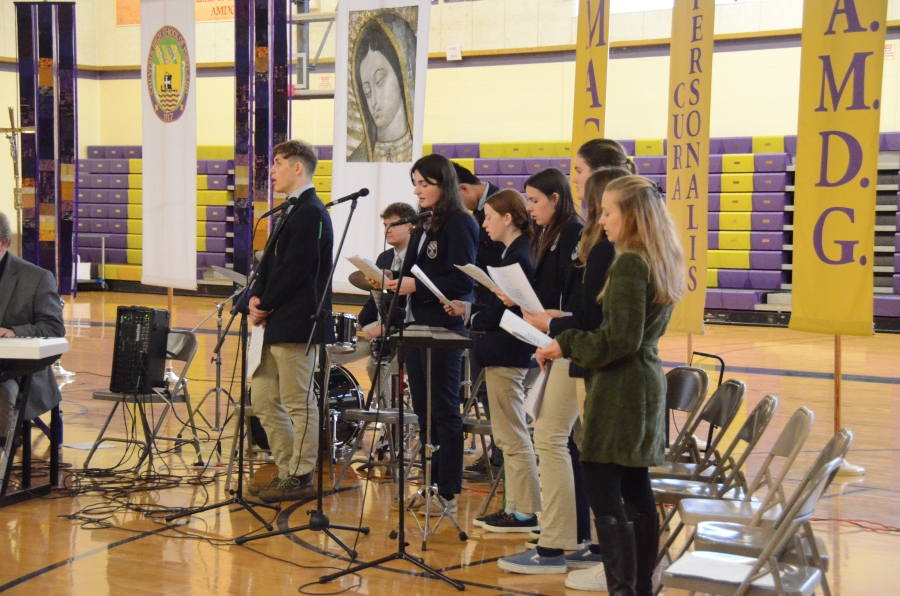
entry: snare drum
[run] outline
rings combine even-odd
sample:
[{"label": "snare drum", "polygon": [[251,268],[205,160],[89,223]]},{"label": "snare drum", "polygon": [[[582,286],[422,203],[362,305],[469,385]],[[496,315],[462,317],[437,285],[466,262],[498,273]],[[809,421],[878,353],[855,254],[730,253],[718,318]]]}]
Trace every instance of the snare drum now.
[{"label": "snare drum", "polygon": [[337,354],[344,354],[356,351],[357,337],[357,322],[358,318],[354,315],[348,313],[332,312],[332,318],[334,327],[335,343],[333,344],[332,353]]}]

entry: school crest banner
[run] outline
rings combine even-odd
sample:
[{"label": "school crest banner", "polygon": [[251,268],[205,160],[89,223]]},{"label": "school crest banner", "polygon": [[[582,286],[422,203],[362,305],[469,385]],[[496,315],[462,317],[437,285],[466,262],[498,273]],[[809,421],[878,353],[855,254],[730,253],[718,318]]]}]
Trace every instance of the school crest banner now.
[{"label": "school crest banner", "polygon": [[573,161],[578,150],[587,140],[604,137],[608,64],[609,52],[608,40],[609,30],[609,0],[581,0],[577,23],[575,90],[572,143]]},{"label": "school crest banner", "polygon": [[[336,255],[338,262],[333,288],[338,292],[360,293],[346,279],[356,268],[340,257],[358,255],[374,259],[384,248],[384,238],[378,214],[389,204],[402,201],[417,205],[410,177],[410,168],[422,155],[425,94],[431,0],[343,0],[338,3],[335,72],[345,74],[337,77],[335,92],[335,125],[331,199],[335,200],[364,188],[370,189],[370,196],[360,199],[344,246],[343,255]],[[340,234],[350,212],[350,204],[332,208],[331,215],[336,235]]]},{"label": "school crest banner", "polygon": [[801,65],[801,82],[794,206],[792,309],[790,329],[840,335],[870,335],[873,330],[873,264],[877,171],[887,0],[830,0],[826,3],[807,1],[804,6]]},{"label": "school crest banner", "polygon": [[193,3],[176,0],[141,0],[142,95],[142,159],[143,243],[142,284],[194,290],[197,286],[196,239],[198,235],[196,207],[197,170],[196,111],[195,16]]},{"label": "school crest banner", "polygon": [[715,0],[676,0],[673,11],[670,63],[667,157],[667,205],[674,219],[685,255],[687,291],[675,308],[668,329],[702,334],[707,283],[709,146],[715,11]]}]

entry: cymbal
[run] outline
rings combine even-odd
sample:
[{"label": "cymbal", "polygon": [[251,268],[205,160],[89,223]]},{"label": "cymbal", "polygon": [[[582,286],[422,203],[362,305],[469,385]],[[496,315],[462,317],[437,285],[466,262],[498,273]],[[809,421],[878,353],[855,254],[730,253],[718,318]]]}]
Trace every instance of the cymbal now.
[{"label": "cymbal", "polygon": [[366,291],[370,291],[375,289],[366,279],[364,274],[360,271],[355,271],[349,275],[348,280],[352,285],[359,289]]},{"label": "cymbal", "polygon": [[212,266],[212,269],[226,278],[236,283],[240,286],[246,286],[247,282],[247,276],[236,272],[230,269],[218,266]]}]

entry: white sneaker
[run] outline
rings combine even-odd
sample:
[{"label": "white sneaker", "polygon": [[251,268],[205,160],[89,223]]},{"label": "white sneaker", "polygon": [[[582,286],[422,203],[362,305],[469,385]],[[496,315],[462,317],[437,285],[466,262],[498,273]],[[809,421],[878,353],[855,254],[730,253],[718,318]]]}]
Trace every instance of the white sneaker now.
[{"label": "white sneaker", "polygon": [[608,591],[604,568],[602,563],[588,569],[577,570],[569,572],[565,581],[565,586],[571,589],[583,591],[597,591],[604,592]]}]

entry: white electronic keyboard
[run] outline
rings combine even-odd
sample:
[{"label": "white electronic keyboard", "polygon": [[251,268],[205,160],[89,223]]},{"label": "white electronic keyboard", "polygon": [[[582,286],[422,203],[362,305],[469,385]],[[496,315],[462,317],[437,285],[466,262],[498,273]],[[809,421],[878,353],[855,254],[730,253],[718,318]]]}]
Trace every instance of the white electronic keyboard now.
[{"label": "white electronic keyboard", "polygon": [[0,341],[0,359],[31,360],[36,360],[58,356],[69,351],[69,343],[65,338],[3,337]]}]

